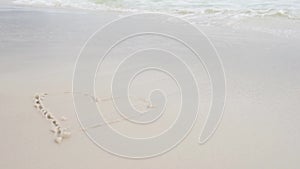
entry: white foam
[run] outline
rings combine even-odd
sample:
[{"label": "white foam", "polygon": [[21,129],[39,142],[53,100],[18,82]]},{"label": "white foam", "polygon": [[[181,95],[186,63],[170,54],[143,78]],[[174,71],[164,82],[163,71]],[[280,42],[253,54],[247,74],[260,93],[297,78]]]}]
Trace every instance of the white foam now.
[{"label": "white foam", "polygon": [[21,5],[43,6],[60,7],[67,7],[84,9],[95,10],[105,10],[128,11],[132,12],[141,11],[147,11],[162,12],[185,16],[189,16],[196,17],[200,15],[212,18],[219,18],[217,19],[228,18],[235,19],[241,17],[251,17],[255,16],[266,17],[270,16],[273,17],[283,17],[291,19],[299,19],[300,15],[299,11],[300,7],[300,0],[291,1],[279,0],[276,1],[272,0],[267,1],[259,0],[250,1],[228,0],[212,0],[207,2],[203,2],[196,0],[175,0],[177,1],[169,0],[156,1],[154,0],[15,0],[14,3]]},{"label": "white foam", "polygon": [[104,8],[104,7],[98,4],[93,3],[88,1],[82,0],[15,0],[14,2],[15,4],[24,5],[41,6],[59,7],[68,7],[86,9],[99,9]]}]

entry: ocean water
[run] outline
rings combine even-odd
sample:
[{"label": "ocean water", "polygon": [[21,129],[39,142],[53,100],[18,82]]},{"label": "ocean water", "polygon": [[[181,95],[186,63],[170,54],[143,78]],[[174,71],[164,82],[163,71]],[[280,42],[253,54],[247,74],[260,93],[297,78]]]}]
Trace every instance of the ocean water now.
[{"label": "ocean water", "polygon": [[17,4],[28,5],[48,6],[57,7],[68,7],[85,9],[96,10],[109,10],[132,11],[141,11],[162,12],[181,15],[188,15],[195,16],[204,15],[214,17],[239,17],[243,16],[249,17],[253,16],[268,17],[285,17],[291,19],[300,19],[300,0],[16,0],[13,2]]}]

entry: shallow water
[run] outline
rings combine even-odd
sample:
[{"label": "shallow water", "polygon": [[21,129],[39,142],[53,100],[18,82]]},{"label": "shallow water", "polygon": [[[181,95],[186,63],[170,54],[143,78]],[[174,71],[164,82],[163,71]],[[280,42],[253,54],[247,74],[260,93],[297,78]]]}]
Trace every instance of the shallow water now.
[{"label": "shallow water", "polygon": [[285,17],[293,19],[298,19],[300,16],[300,0],[270,0],[266,1],[262,0],[249,0],[245,1],[239,0],[200,0],[202,1],[196,0],[139,0],[15,0],[15,4],[32,5],[52,6],[59,7],[70,7],[86,9],[107,9],[111,10],[134,11],[147,11],[164,12],[173,14],[186,15],[204,15],[220,17],[229,16],[268,16]]}]

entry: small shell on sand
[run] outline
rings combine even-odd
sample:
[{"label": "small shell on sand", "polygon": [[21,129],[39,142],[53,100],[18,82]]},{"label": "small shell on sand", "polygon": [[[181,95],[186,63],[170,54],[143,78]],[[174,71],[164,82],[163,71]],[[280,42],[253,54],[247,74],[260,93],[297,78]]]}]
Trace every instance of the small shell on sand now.
[{"label": "small shell on sand", "polygon": [[63,138],[61,137],[57,137],[55,140],[56,143],[59,144],[63,141]]},{"label": "small shell on sand", "polygon": [[47,119],[53,119],[54,118],[51,114],[47,114]]},{"label": "small shell on sand", "polygon": [[58,126],[59,125],[56,120],[53,120],[52,123],[56,126]]},{"label": "small shell on sand", "polygon": [[67,131],[63,131],[63,133],[61,135],[64,139],[72,137],[71,136],[71,132]]},{"label": "small shell on sand", "polygon": [[62,116],[61,119],[61,121],[67,121],[67,118],[64,116]]},{"label": "small shell on sand", "polygon": [[57,130],[59,130],[55,127],[53,127],[53,129],[52,127],[50,131],[53,133],[57,133]]},{"label": "small shell on sand", "polygon": [[48,111],[44,109],[43,109],[40,111],[44,114],[43,115],[47,117]]},{"label": "small shell on sand", "polygon": [[147,105],[147,108],[155,108],[155,106],[151,105]]}]

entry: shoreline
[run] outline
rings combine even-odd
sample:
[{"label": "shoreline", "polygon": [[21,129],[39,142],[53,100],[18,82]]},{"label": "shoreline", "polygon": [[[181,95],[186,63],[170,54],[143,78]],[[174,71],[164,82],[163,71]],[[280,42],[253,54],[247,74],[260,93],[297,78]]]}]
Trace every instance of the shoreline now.
[{"label": "shoreline", "polygon": [[[55,117],[68,117],[63,126],[75,130],[80,128],[74,108],[72,95],[58,94],[72,90],[72,78],[75,62],[81,48],[87,39],[100,27],[127,13],[70,9],[23,7],[18,7],[14,10],[3,10],[0,16],[0,57],[0,114],[2,135],[0,156],[2,160],[0,168],[19,168],[30,169],[35,168],[58,169],[115,168],[145,169],[154,167],[161,168],[185,168],[194,169],[205,168],[218,169],[222,168],[243,169],[263,168],[267,169],[282,168],[295,169],[300,167],[298,157],[300,150],[300,145],[297,141],[300,137],[298,130],[299,126],[300,110],[298,105],[300,93],[299,87],[300,79],[298,75],[300,70],[299,46],[300,42],[300,23],[277,19],[264,20],[254,19],[244,20],[229,26],[203,25],[198,25],[212,41],[220,54],[226,72],[227,88],[227,94],[226,109],[220,126],[214,136],[204,145],[197,145],[198,137],[209,108],[210,99],[209,80],[206,73],[200,65],[199,90],[201,94],[201,101],[200,114],[192,131],[182,143],[171,151],[157,158],[141,160],[130,160],[114,156],[94,145],[83,132],[72,132],[71,138],[65,140],[59,145],[53,141],[53,134],[49,129],[49,124],[33,106],[32,96],[36,93],[45,92],[50,94],[44,102]],[[168,107],[167,115],[162,118],[162,122],[147,129],[149,133],[159,131],[169,123],[168,116],[174,118],[172,113],[178,104],[174,104]],[[128,122],[112,124],[115,128],[129,134],[133,125]],[[103,109],[108,112],[106,115],[115,119],[116,114],[110,114],[112,107],[110,103],[103,103]],[[151,88],[157,81],[149,83],[142,83],[140,87]],[[161,80],[158,84],[171,88],[168,80]],[[100,82],[105,83],[109,82],[106,76],[99,76]],[[138,128],[135,134],[142,135],[149,134]],[[124,57],[123,52],[115,53],[115,58]],[[102,94],[109,91],[101,88],[98,93]],[[137,88],[138,94],[143,94],[143,89]],[[115,60],[111,59],[106,62],[115,64]],[[177,97],[171,96],[171,101]],[[132,66],[139,66],[138,62]],[[265,28],[275,28],[269,30]]]}]

